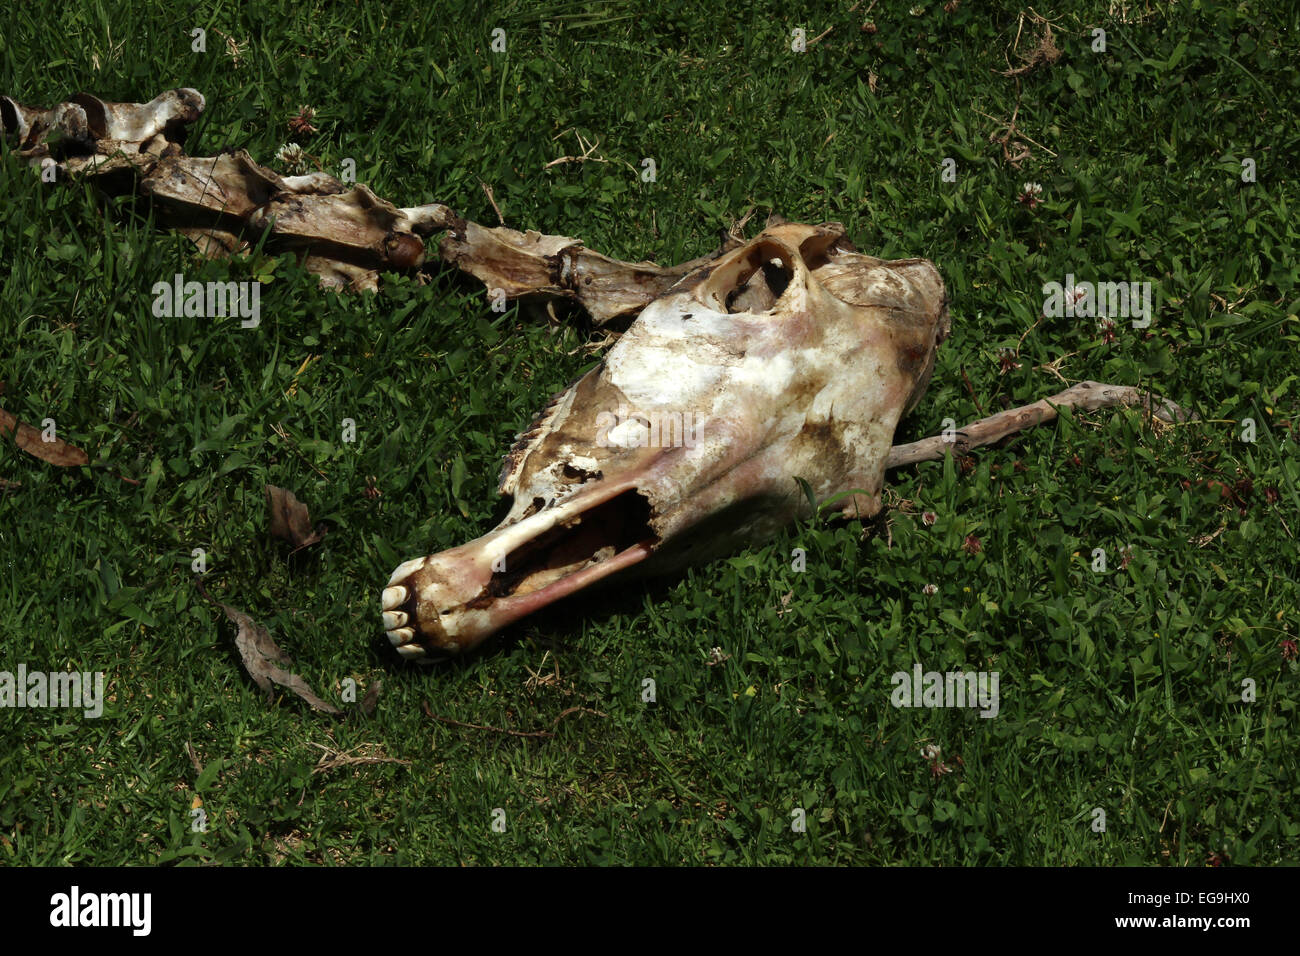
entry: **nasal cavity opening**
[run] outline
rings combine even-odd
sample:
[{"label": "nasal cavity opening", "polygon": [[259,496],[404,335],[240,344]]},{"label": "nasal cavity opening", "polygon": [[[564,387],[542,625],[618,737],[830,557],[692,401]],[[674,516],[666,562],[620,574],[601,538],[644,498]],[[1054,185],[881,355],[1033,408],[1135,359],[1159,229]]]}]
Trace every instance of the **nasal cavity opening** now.
[{"label": "nasal cavity opening", "polygon": [[771,311],[787,289],[794,277],[794,268],[790,253],[784,245],[771,241],[761,241],[754,244],[726,265],[716,270],[713,275],[709,295],[718,311],[733,313]]},{"label": "nasal cavity opening", "polygon": [[467,606],[509,595],[524,595],[540,589],[564,577],[611,558],[633,546],[658,540],[650,525],[652,511],[649,501],[634,489],[629,489],[520,545],[506,556],[504,569],[496,571],[484,592]]}]

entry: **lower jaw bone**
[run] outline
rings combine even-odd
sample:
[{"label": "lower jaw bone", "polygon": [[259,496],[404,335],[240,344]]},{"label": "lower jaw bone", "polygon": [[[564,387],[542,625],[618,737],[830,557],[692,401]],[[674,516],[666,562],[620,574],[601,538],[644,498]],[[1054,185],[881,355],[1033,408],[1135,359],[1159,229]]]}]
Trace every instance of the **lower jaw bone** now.
[{"label": "lower jaw bone", "polygon": [[383,620],[389,639],[401,656],[414,660],[439,657],[471,650],[488,637],[521,618],[643,561],[653,554],[659,541],[649,525],[650,503],[629,483],[611,483],[607,489],[597,482],[569,500],[497,529],[464,545],[434,555],[405,562],[394,571],[382,596]]}]

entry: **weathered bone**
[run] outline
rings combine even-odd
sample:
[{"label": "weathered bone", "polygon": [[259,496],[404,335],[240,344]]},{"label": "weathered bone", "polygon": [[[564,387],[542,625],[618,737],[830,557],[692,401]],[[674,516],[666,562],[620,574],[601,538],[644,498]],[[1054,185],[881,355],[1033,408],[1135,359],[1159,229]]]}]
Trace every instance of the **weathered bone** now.
[{"label": "weathered bone", "polygon": [[[424,242],[413,232],[417,226],[430,230],[441,221],[443,229],[453,216],[442,206],[399,209],[361,185],[351,189],[325,173],[282,177],[241,151],[205,158],[184,156],[178,142],[185,125],[195,121],[205,105],[198,91],[183,89],[166,92],[147,104],[108,103],[83,93],[49,111],[36,110],[0,97],[0,114],[6,130],[18,136],[21,155],[34,166],[56,165],[63,176],[91,177],[105,183],[111,173],[130,172],[140,193],[152,201],[161,221],[192,240],[203,255],[218,257],[243,251],[265,231],[272,249],[293,251],[324,285],[350,289],[375,289],[380,269],[409,270],[424,264]],[[48,141],[58,131],[56,150]]]},{"label": "weathered bone", "polygon": [[[397,567],[382,595],[383,624],[398,652],[411,660],[464,651],[530,613],[609,577],[669,572],[763,540],[807,511],[807,501],[794,479],[804,479],[818,502],[832,500],[849,517],[877,513],[886,469],[961,453],[1055,418],[1061,406],[1085,410],[1135,404],[1167,422],[1194,418],[1175,404],[1130,387],[1083,382],[1045,400],[990,416],[947,436],[891,447],[896,422],[921,400],[932,372],[936,348],[950,330],[943,284],[933,264],[919,259],[887,261],[855,253],[838,225],[769,224],[763,235],[712,264],[694,270],[643,311],[599,366],[550,402],[506,457],[499,492],[513,498],[511,510],[495,530],[465,545]],[[666,416],[682,439],[681,413],[700,416],[700,442],[658,443]]]},{"label": "weathered bone", "polygon": [[285,189],[283,180],[272,171],[258,165],[244,150],[209,158],[177,156],[161,160],[140,182],[140,191],[153,199],[165,221],[188,225],[225,223],[233,229],[241,228],[244,221]]},{"label": "weathered bone", "polygon": [[[881,445],[837,445],[818,432],[839,427],[846,435],[851,422],[818,421],[815,410],[827,391],[817,392],[793,441],[789,424],[799,422],[798,403],[777,416],[757,453],[746,457],[743,441],[758,434],[733,425],[724,433],[739,444],[718,460],[693,463],[685,456],[673,461],[650,454],[623,461],[579,444],[593,425],[592,401],[611,390],[608,362],[553,400],[507,458],[500,492],[515,496],[512,511],[495,530],[469,544],[398,566],[382,594],[383,623],[400,655],[415,660],[466,650],[519,618],[618,573],[663,573],[763,539],[803,511],[802,495],[779,493],[797,477],[807,479],[822,501],[837,488],[869,494],[844,496],[837,505],[848,515],[868,516],[879,509],[879,482],[873,466],[851,467],[852,454],[877,454]],[[1164,422],[1186,422],[1197,417],[1172,402],[1131,387],[1083,382],[1047,399],[991,415],[956,432],[890,448],[879,471],[967,452],[1057,417],[1059,407],[1087,410],[1138,405]],[[755,396],[740,389],[733,411],[760,411],[765,406],[745,404]],[[914,378],[908,406],[920,398],[930,368]],[[661,374],[690,373],[691,362],[672,361]],[[865,269],[920,263],[919,259],[885,263],[861,263]],[[933,325],[936,344],[947,329],[943,314]],[[624,360],[640,361],[648,354],[631,346]],[[913,332],[925,327],[924,313],[912,313]],[[808,455],[804,442],[821,445],[823,456]],[[666,499],[674,509],[667,518],[656,509]],[[903,343],[899,367],[908,362],[909,344]],[[806,403],[810,391],[796,388]],[[788,356],[799,363],[800,348]]]},{"label": "weathered bone", "polygon": [[86,144],[92,143],[89,122],[83,107],[74,103],[63,103],[49,110],[25,106],[6,96],[0,96],[0,117],[3,121],[6,133],[15,133],[21,150],[28,152],[38,150],[52,132]]},{"label": "weathered bone", "polygon": [[284,193],[252,212],[247,219],[253,228],[273,231],[280,242],[288,248],[298,248],[351,261],[381,263],[393,269],[414,269],[424,263],[424,243],[412,233],[410,221],[392,204],[379,198],[363,184],[343,193]]},{"label": "weathered bone", "polygon": [[71,100],[84,109],[94,139],[138,144],[170,131],[177,132],[197,119],[205,107],[205,98],[197,91],[186,87],[165,92],[146,104],[127,104],[106,102],[84,92],[75,96]]},{"label": "weathered bone", "polygon": [[148,103],[110,103],[83,92],[47,111],[27,107],[8,97],[0,97],[0,116],[5,132],[16,134],[21,156],[34,166],[45,167],[52,159],[65,175],[105,175],[128,167],[147,171],[163,154],[180,150],[177,144],[185,126],[195,121],[204,109],[204,97],[193,89],[175,89],[162,94]]},{"label": "weathered bone", "polygon": [[570,299],[580,304],[598,326],[635,314],[689,273],[739,245],[734,240],[708,256],[668,268],[649,262],[626,263],[585,248],[580,240],[530,231],[522,233],[505,227],[489,228],[462,219],[451,223],[439,249],[442,259],[479,278],[489,290],[501,290],[507,299],[536,296]]},{"label": "weathered bone", "polygon": [[[323,285],[351,290],[376,290],[380,271],[407,271],[424,265],[425,251],[420,237],[447,230],[439,251],[443,259],[482,280],[490,293],[500,289],[507,299],[541,297],[567,299],[580,304],[598,325],[634,315],[687,273],[736,246],[734,239],[709,256],[676,266],[622,262],[585,248],[578,239],[480,226],[438,203],[401,209],[360,185],[350,188],[325,173],[281,177],[242,151],[205,158],[185,156],[179,145],[185,126],[197,120],[205,99],[194,89],[171,90],[144,104],[109,103],[84,93],[47,111],[29,107],[0,96],[0,115],[6,132],[16,135],[21,156],[36,167],[55,165],[60,176],[92,178],[114,191],[138,190],[155,204],[161,221],[192,240],[203,256],[219,257],[244,251],[265,233],[269,249],[294,251],[306,269],[319,275]],[[54,148],[47,141],[57,132]]]},{"label": "weathered bone", "polygon": [[992,444],[1020,431],[1056,419],[1059,407],[1091,411],[1106,407],[1141,405],[1150,415],[1167,423],[1180,423],[1193,420],[1196,416],[1170,401],[1129,386],[1114,386],[1086,380],[1048,398],[1027,405],[1005,410],[977,421],[956,432],[951,436],[935,436],[892,448],[887,460],[887,469],[930,460],[940,460],[948,454],[963,455],[973,448]]}]

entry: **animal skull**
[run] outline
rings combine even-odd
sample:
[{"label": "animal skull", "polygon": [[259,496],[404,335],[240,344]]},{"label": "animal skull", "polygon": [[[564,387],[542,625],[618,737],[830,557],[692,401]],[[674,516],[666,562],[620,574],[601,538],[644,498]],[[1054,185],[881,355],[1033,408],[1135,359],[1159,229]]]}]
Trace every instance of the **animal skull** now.
[{"label": "animal skull", "polygon": [[647,306],[599,366],[554,398],[506,457],[499,492],[513,497],[513,507],[497,529],[465,545],[399,565],[381,596],[385,629],[400,653],[407,658],[467,650],[521,617],[616,573],[665,573],[765,539],[809,509],[795,478],[806,480],[819,503],[847,491],[839,506],[853,516],[878,512],[884,472],[896,424],[922,397],[932,372],[936,348],[949,331],[944,284],[933,264],[921,258],[887,261],[856,253],[839,224],[781,224],[688,274]]}]

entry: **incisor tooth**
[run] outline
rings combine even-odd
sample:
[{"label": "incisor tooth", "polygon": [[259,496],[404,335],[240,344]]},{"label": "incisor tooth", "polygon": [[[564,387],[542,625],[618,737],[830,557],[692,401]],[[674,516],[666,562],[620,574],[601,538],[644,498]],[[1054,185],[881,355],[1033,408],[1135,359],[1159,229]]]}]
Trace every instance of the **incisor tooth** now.
[{"label": "incisor tooth", "polygon": [[393,629],[388,631],[387,635],[390,641],[395,647],[404,644],[409,641],[414,637],[414,630],[408,627]]},{"label": "incisor tooth", "polygon": [[402,627],[407,623],[408,618],[406,612],[396,611],[385,611],[383,614],[384,629],[389,630]]},{"label": "incisor tooth", "polygon": [[408,589],[402,586],[386,587],[382,593],[382,605],[385,610],[389,610],[398,606],[405,602],[409,593]]},{"label": "incisor tooth", "polygon": [[427,559],[421,557],[404,562],[397,567],[390,577],[390,585],[421,569]]}]

